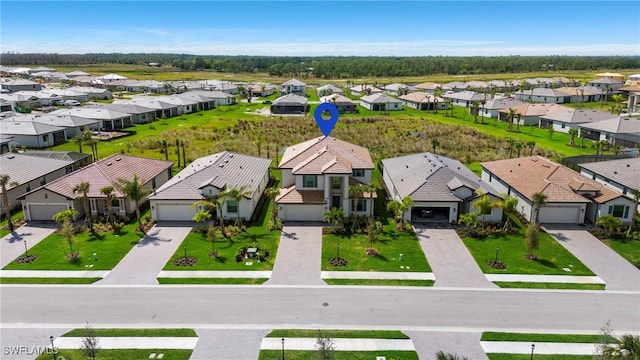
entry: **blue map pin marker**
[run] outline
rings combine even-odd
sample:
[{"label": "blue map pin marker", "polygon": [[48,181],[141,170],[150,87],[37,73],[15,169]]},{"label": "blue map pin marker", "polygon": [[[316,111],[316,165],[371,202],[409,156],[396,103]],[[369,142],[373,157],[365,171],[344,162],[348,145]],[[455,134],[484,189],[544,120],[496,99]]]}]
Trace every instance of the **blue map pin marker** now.
[{"label": "blue map pin marker", "polygon": [[[334,128],[337,123],[339,115],[339,112],[336,106],[330,103],[322,103],[315,109],[314,114],[315,121],[325,137],[329,136],[331,132]],[[324,119],[321,114],[325,111],[329,111],[331,115],[329,119]]]}]

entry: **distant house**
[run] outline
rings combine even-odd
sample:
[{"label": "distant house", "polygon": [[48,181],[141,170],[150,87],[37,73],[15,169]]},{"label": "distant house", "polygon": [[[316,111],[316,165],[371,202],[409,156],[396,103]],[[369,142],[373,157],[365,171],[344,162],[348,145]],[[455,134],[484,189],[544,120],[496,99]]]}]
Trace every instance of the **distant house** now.
[{"label": "distant house", "polygon": [[441,85],[444,90],[445,88],[450,90],[454,92],[458,92],[463,91],[468,89],[469,87],[466,82],[452,81],[454,82],[449,82]]},{"label": "distant house", "polygon": [[436,90],[437,91],[443,90],[442,85],[437,83],[431,82],[426,82],[413,86],[417,89],[426,93],[435,94]]},{"label": "distant house", "polygon": [[566,133],[572,128],[578,130],[579,124],[594,122],[615,118],[617,116],[608,112],[592,109],[569,109],[540,116],[539,127],[546,128],[551,124],[555,131]]},{"label": "distant house", "polygon": [[480,92],[487,92],[487,91],[489,87],[489,83],[485,81],[477,81],[473,80],[475,81],[468,81],[466,84],[468,88],[469,89],[473,89],[473,91]]},{"label": "distant house", "polygon": [[[470,212],[481,212],[473,206],[473,202],[483,195],[489,196],[491,201],[498,200],[499,193],[457,160],[430,153],[421,153],[382,160],[384,186],[390,199],[399,201],[408,196],[415,204],[404,213],[404,219],[414,223],[427,222],[443,222],[448,223],[457,222],[460,214]],[[502,220],[502,208],[493,208],[490,213],[484,215],[484,220],[488,222],[498,222]]]},{"label": "distant house", "polygon": [[339,112],[340,113],[357,113],[358,109],[356,103],[352,100],[346,97],[339,94],[334,94],[326,96],[320,98],[320,102],[323,103],[327,102],[335,105]]},{"label": "distant house", "polygon": [[75,107],[77,108],[61,109],[49,113],[52,115],[71,115],[89,119],[92,119],[101,121],[101,129],[109,131],[120,129],[132,126],[131,114],[101,108]]},{"label": "distant house", "polygon": [[67,89],[87,94],[89,100],[109,100],[114,98],[112,92],[107,89],[93,87],[75,86]]},{"label": "distant house", "polygon": [[239,89],[237,85],[229,82],[221,82],[217,81],[219,82],[213,82],[211,83],[205,82],[205,88],[208,88],[208,90],[215,91],[219,91],[233,95],[235,95],[239,94]]},{"label": "distant house", "polygon": [[67,77],[70,78],[74,78],[80,76],[91,76],[91,74],[81,71],[74,71],[72,72],[66,73]]},{"label": "distant house", "polygon": [[[640,142],[640,118],[627,116],[616,116],[612,118],[594,122],[579,124],[580,136],[596,141],[608,141],[613,144],[624,146],[636,147]],[[622,138],[618,137],[623,134]]]},{"label": "distant house", "polygon": [[[20,201],[17,200],[19,196],[80,168],[91,162],[91,155],[71,152],[27,151],[20,153],[7,153],[0,155],[0,168],[3,174],[9,175],[11,183],[16,182],[16,186],[7,185],[7,196],[9,203],[9,208],[14,209],[20,205]],[[0,202],[0,209],[3,217],[4,215],[4,208],[2,208],[2,202]],[[0,190],[0,196],[4,196]]]},{"label": "distant house", "polygon": [[370,95],[360,98],[360,105],[365,108],[372,111],[391,111],[402,110],[402,101],[395,98],[390,97],[382,93],[378,93]]},{"label": "distant house", "polygon": [[23,104],[18,106],[27,107],[33,107],[33,105],[37,105],[48,106],[61,104],[64,102],[64,98],[60,95],[45,90],[37,91],[26,91],[22,90],[7,95],[7,97],[13,97],[14,99],[19,99],[22,97],[24,99],[37,99],[37,101],[27,101],[25,104],[18,100],[18,102]]},{"label": "distant house", "polygon": [[307,104],[307,98],[302,96],[296,95],[291,93],[291,94],[284,95],[275,100],[270,106],[271,114],[278,115],[303,115],[307,113],[310,107]]},{"label": "distant house", "polygon": [[356,204],[354,196],[350,193],[349,188],[359,184],[369,184],[374,166],[372,159],[367,149],[332,137],[323,136],[298,144],[287,147],[278,166],[282,171],[282,188],[275,201],[278,211],[278,216],[285,221],[323,221],[323,214],[331,208],[342,208],[346,215],[354,214],[368,216],[373,210],[370,195],[376,195],[365,193],[360,195]]},{"label": "distant house", "polygon": [[165,118],[169,118],[178,115],[178,109],[177,105],[167,103],[159,100],[157,96],[152,97],[150,96],[137,96],[129,100],[114,100],[112,104],[131,104],[136,105],[155,110],[155,119]]},{"label": "distant house", "polygon": [[614,93],[624,86],[623,80],[619,80],[611,77],[602,77],[588,82],[587,85],[595,87],[599,89],[604,93],[610,93],[608,94]]},{"label": "distant house", "polygon": [[500,113],[499,111],[503,109],[514,108],[525,104],[526,103],[509,97],[500,98],[488,99],[485,104],[481,106],[480,112],[484,117],[495,118],[499,118]]},{"label": "distant house", "polygon": [[499,120],[504,121],[508,121],[508,114],[510,109],[515,109],[516,116],[513,120],[514,123],[518,123],[519,118],[519,125],[538,125],[540,122],[540,116],[547,115],[556,112],[568,110],[568,108],[564,106],[552,103],[537,103],[535,104],[525,103],[522,105],[499,110]]},{"label": "distant house", "polygon": [[468,107],[475,101],[484,101],[488,98],[485,94],[472,91],[460,91],[456,92],[450,92],[442,95],[443,98],[451,99],[452,105]]},{"label": "distant house", "polygon": [[371,95],[384,92],[383,91],[383,90],[373,86],[364,84],[366,85],[360,85],[352,87],[349,89],[352,96],[362,96]]},{"label": "distant house", "polygon": [[27,108],[38,108],[42,106],[41,100],[30,91],[19,91],[15,93],[6,93],[0,94],[0,98],[7,102],[12,104],[12,108],[20,107]]},{"label": "distant house", "polygon": [[124,76],[112,73],[106,75],[98,77],[98,79],[102,80],[103,82],[108,83],[116,81],[127,80],[128,78]]},{"label": "distant house", "polygon": [[171,96],[160,96],[158,100],[172,105],[176,106],[177,110],[177,115],[187,114],[195,112],[198,110],[198,105],[199,101],[197,101],[192,98],[187,97],[183,97],[176,95]]},{"label": "distant house", "polygon": [[632,200],[635,199],[631,190],[640,190],[640,157],[622,159],[579,164],[581,174],[623,195]]},{"label": "distant house", "polygon": [[412,87],[408,85],[399,83],[394,83],[384,86],[384,92],[392,96],[397,96],[404,95],[417,90],[419,90],[414,87]]},{"label": "distant house", "polygon": [[[99,191],[106,186],[113,186],[117,188],[118,179],[131,180],[136,174],[147,189],[155,189],[163,184],[171,177],[173,162],[137,157],[121,154],[116,154],[91,164],[48,183],[21,196],[24,215],[26,221],[44,220],[51,220],[53,215],[61,211],[73,208],[77,210],[80,217],[86,215],[82,203],[82,194],[73,192],[73,188],[81,182],[87,182],[91,185],[88,194],[90,202],[90,216],[105,215],[107,211],[106,196]],[[135,208],[134,202],[116,189],[112,203],[112,212],[119,217],[123,217],[134,212]]]},{"label": "distant house", "polygon": [[100,120],[89,119],[71,115],[59,115],[48,113],[50,114],[24,115],[18,115],[2,121],[12,121],[19,122],[28,121],[60,127],[65,129],[65,135],[67,139],[80,135],[85,129],[100,130]]},{"label": "distant house", "polygon": [[154,121],[156,118],[156,110],[142,106],[137,104],[129,103],[114,103],[116,102],[108,104],[96,103],[84,107],[87,108],[106,109],[111,110],[122,113],[130,114],[132,123],[135,124],[148,123]]},{"label": "distant house", "polygon": [[599,89],[592,86],[582,86],[580,87],[564,87],[556,88],[555,90],[563,93],[570,96],[569,102],[573,103],[584,102],[591,102],[600,100],[601,94],[603,93]]},{"label": "distant house", "polygon": [[336,86],[329,84],[325,85],[323,85],[318,87],[316,90],[319,97],[322,97],[334,94],[344,95],[344,91],[340,88]]},{"label": "distant house", "polygon": [[21,91],[38,91],[42,90],[42,85],[36,82],[24,79],[15,79],[17,80],[12,80],[0,82],[0,88],[5,89],[10,93]]},{"label": "distant house", "polygon": [[[239,202],[231,198],[226,198],[223,207],[214,211],[221,211],[222,218],[229,219],[235,219],[238,215],[245,220],[251,219],[262,194],[269,181],[269,171],[271,160],[226,151],[197,159],[160,187],[149,197],[152,219],[156,221],[193,221],[194,214],[202,208],[194,206],[195,202],[207,198],[216,198],[222,191],[235,188],[247,190],[248,195],[243,197]],[[214,212],[213,217],[219,217]]]},{"label": "distant house", "polygon": [[291,79],[281,84],[281,88],[280,93],[284,95],[289,94],[294,94],[298,95],[305,96],[306,92],[306,84],[296,79]]},{"label": "distant house", "polygon": [[535,102],[542,103],[569,103],[571,100],[571,95],[564,92],[558,91],[554,89],[548,88],[541,87],[533,89],[517,91],[514,95],[516,99],[523,101]]},{"label": "distant house", "polygon": [[45,91],[56,95],[64,100],[75,100],[82,103],[89,101],[89,94],[86,92],[76,90],[72,88],[58,89],[52,88],[50,89],[46,89]]},{"label": "distant house", "polygon": [[535,217],[535,207],[533,203],[533,194],[540,193],[547,195],[546,204],[541,207],[539,217],[540,223],[555,223],[582,224],[586,222],[594,223],[599,217],[610,214],[621,219],[622,223],[629,223],[631,214],[630,207],[635,205],[631,200],[601,184],[570,169],[540,156],[526,157],[481,163],[482,169],[482,179],[491,185],[501,193],[506,193],[518,199],[517,211],[521,213],[527,221],[533,221]]},{"label": "distant house", "polygon": [[9,119],[0,121],[0,134],[13,137],[12,141],[22,146],[29,148],[44,148],[49,147],[66,142],[67,140],[64,127],[50,125],[31,121],[7,120]]},{"label": "distant house", "polygon": [[215,106],[224,106],[236,104],[236,96],[226,92],[214,90],[211,91],[207,90],[199,90],[195,91],[190,91],[186,93],[178,95],[181,96],[185,96],[196,95],[213,100]]},{"label": "distant house", "polygon": [[[192,91],[188,92],[182,93],[175,95],[177,97],[193,103],[194,111],[200,111],[214,109],[216,106],[216,101],[214,98],[208,97],[201,93],[205,91]],[[225,95],[233,96],[229,94]]]},{"label": "distant house", "polygon": [[637,90],[639,91],[632,91],[628,93],[628,95],[627,108],[629,113],[636,113],[640,112],[640,89]]},{"label": "distant house", "polygon": [[439,110],[446,109],[447,105],[443,98],[437,97],[431,94],[422,92],[413,92],[399,97],[399,100],[401,100],[405,106],[415,109],[420,110],[426,110],[428,111],[437,109]]},{"label": "distant house", "polygon": [[275,86],[268,84],[255,84],[248,86],[247,89],[251,97],[265,97],[269,96],[273,94],[275,90]]}]

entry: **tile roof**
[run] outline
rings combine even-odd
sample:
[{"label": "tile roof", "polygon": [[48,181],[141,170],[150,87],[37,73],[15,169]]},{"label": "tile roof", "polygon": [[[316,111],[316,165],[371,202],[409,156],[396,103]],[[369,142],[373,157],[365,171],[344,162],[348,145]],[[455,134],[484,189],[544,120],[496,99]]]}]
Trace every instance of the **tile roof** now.
[{"label": "tile roof", "polygon": [[[104,198],[105,196],[100,193],[100,189],[105,186],[115,186],[120,178],[130,180],[137,175],[141,182],[146,183],[162,172],[173,166],[173,161],[168,161],[144,158],[121,154],[116,154],[86,166],[40,187],[74,200],[82,194],[75,194],[72,189],[78,184],[82,182],[88,182],[90,185],[88,196],[94,198]],[[117,190],[114,191],[117,197],[123,197],[123,194]]]},{"label": "tile roof", "polygon": [[541,116],[556,112],[565,110],[569,109],[568,107],[552,103],[525,103],[519,106],[507,108],[499,110],[499,112],[508,113],[510,108],[513,108],[515,111],[523,116]]},{"label": "tile roof", "polygon": [[88,126],[98,124],[100,120],[96,120],[70,115],[58,115],[50,113],[49,114],[27,115],[15,116],[7,119],[7,120],[18,121],[31,121],[39,123],[68,128]]},{"label": "tile roof", "polygon": [[623,81],[621,80],[615,79],[611,77],[603,77],[587,82],[590,84],[614,84],[619,85],[623,84]]},{"label": "tile roof", "polygon": [[390,97],[382,93],[376,93],[374,94],[373,94],[361,97],[360,100],[366,102],[366,103],[379,104],[396,103],[400,103],[401,101],[395,98]]},{"label": "tile roof", "polygon": [[432,82],[425,82],[414,86],[416,87],[414,88],[425,90],[434,90],[441,89],[441,84],[436,83]]},{"label": "tile roof", "polygon": [[292,170],[292,175],[301,175],[308,174],[306,175],[321,174],[352,174],[352,168],[350,162],[341,155],[329,150],[328,146],[325,146],[296,166]]},{"label": "tile roof", "polygon": [[504,109],[516,107],[526,104],[523,101],[508,97],[509,98],[504,98],[488,99],[484,106],[485,109],[494,110]]},{"label": "tile roof", "polygon": [[295,185],[288,188],[282,188],[279,193],[275,200],[276,203],[281,204],[324,204],[324,190],[296,190]]},{"label": "tile roof", "polygon": [[380,93],[384,91],[380,89],[371,85],[358,85],[353,87],[352,88],[351,86],[350,91],[355,92],[364,92],[368,90],[371,93]]},{"label": "tile roof", "polygon": [[625,186],[631,189],[640,189],[640,157],[636,157],[634,158],[630,158],[579,164],[580,167],[602,176]]},{"label": "tile roof", "polygon": [[613,118],[617,116],[610,113],[594,109],[568,109],[566,110],[560,111],[545,115],[540,116],[541,119],[556,121],[560,122],[577,124],[578,123],[586,123],[600,121]]},{"label": "tile roof", "polygon": [[328,102],[338,104],[355,104],[353,100],[337,93],[335,93],[330,95],[326,96],[320,98],[320,102]]},{"label": "tile roof", "polygon": [[581,86],[579,87],[564,87],[556,88],[555,90],[562,93],[573,96],[590,96],[603,94],[601,90],[595,87],[591,86]]},{"label": "tile roof", "polygon": [[485,94],[472,91],[469,91],[465,90],[465,91],[446,93],[448,94],[443,94],[443,97],[448,98],[461,100],[474,101],[482,101],[486,98],[489,98]]},{"label": "tile roof", "polygon": [[531,201],[534,193],[542,193],[547,195],[547,203],[588,203],[592,201],[574,191],[597,191],[596,195],[593,200],[600,203],[619,197],[619,194],[569,168],[551,161],[540,156],[527,157],[480,163],[482,167],[501,179],[518,192]]},{"label": "tile roof", "polygon": [[640,117],[628,117],[616,116],[616,117],[604,120],[582,124],[580,127],[588,129],[606,132],[613,134],[636,133],[640,132]]},{"label": "tile roof", "polygon": [[8,135],[37,135],[46,134],[59,131],[63,131],[66,129],[63,127],[50,125],[37,122],[30,121],[26,121],[14,120],[6,119],[8,120],[0,120],[0,133]]},{"label": "tile roof", "polygon": [[569,95],[564,92],[549,88],[533,88],[535,89],[525,90],[515,92],[516,95],[522,95],[548,97],[565,97]]},{"label": "tile roof", "polygon": [[400,96],[399,99],[405,101],[409,102],[422,103],[432,103],[436,101],[440,102],[444,102],[444,100],[443,99],[439,97],[435,97],[435,96],[428,93],[418,92],[413,92],[415,93],[411,93],[404,95]]},{"label": "tile roof", "polygon": [[281,84],[282,85],[300,86],[306,86],[306,84],[305,83],[300,81],[296,79],[291,79]]},{"label": "tile roof", "polygon": [[145,107],[144,106],[132,103],[93,103],[84,107],[87,108],[97,108],[95,109],[103,108],[119,112],[130,114],[143,114],[148,113],[155,112],[155,110],[151,108]]},{"label": "tile roof", "polygon": [[374,165],[368,150],[366,148],[356,145],[331,137],[318,137],[299,144],[293,145],[286,148],[279,165],[280,169],[292,169],[305,162],[310,158],[315,158],[319,152],[332,154],[336,157],[340,157],[345,162],[350,163],[351,168],[360,169],[373,169]]},{"label": "tile roof", "polygon": [[138,105],[152,109],[158,110],[162,110],[175,108],[178,106],[161,101],[159,101],[156,97],[136,96],[129,100],[114,100],[112,104],[133,104]]},{"label": "tile roof", "polygon": [[451,201],[458,202],[463,200],[454,195],[453,191],[458,188],[464,186],[473,190],[482,189],[484,193],[498,194],[492,187],[484,182],[465,166],[457,160],[430,153],[419,153],[410,155],[382,160],[384,171],[389,177],[401,198],[408,196],[415,201]]},{"label": "tile roof", "polygon": [[[72,164],[76,160],[70,159],[66,159],[50,158],[37,156],[33,156],[26,152],[24,153],[7,153],[0,155],[0,168],[2,173],[10,176],[10,182],[16,181],[19,184],[27,183]],[[13,187],[7,186],[8,190]]]},{"label": "tile roof", "polygon": [[270,166],[272,160],[225,151],[197,159],[156,190],[154,195],[149,196],[150,199],[199,200],[203,198],[200,188],[209,185],[221,189],[225,187],[238,188],[244,187],[253,194],[257,190]]},{"label": "tile roof", "polygon": [[91,119],[102,120],[110,120],[117,119],[126,118],[131,116],[131,114],[125,113],[120,112],[105,108],[76,107],[76,108],[67,109],[63,109],[55,110],[49,114],[56,115],[74,115],[80,117]]},{"label": "tile roof", "polygon": [[272,105],[306,105],[307,103],[307,98],[302,96],[301,96],[291,93],[288,94],[280,97],[273,101]]}]

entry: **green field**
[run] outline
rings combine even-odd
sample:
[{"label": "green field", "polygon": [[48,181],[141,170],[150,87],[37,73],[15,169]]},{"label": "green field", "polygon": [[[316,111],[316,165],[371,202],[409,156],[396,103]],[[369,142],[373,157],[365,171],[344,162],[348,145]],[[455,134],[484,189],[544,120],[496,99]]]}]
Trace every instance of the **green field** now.
[{"label": "green field", "polygon": [[102,279],[100,278],[43,278],[21,277],[0,277],[0,284],[46,284],[44,285],[53,284],[91,284]]},{"label": "green field", "polygon": [[433,286],[436,281],[430,280],[407,280],[385,279],[322,279],[329,285],[349,285],[372,286]]},{"label": "green field", "polygon": [[[100,349],[95,360],[124,360],[122,359],[137,360],[148,359],[150,354],[164,354],[163,359],[170,360],[189,360],[191,356],[192,350],[164,349],[126,349],[122,350],[104,349]],[[61,349],[57,354],[59,360],[64,359],[68,360],[73,359],[85,359],[82,350],[75,350]],[[40,360],[49,360],[52,358],[52,354],[48,353],[43,353],[35,359]]]},{"label": "green field", "polygon": [[600,335],[565,334],[551,334],[529,333],[515,333],[493,332],[484,332],[481,337],[480,341],[514,341],[537,342],[550,342],[573,343],[598,343],[601,339]]},{"label": "green field", "polygon": [[604,242],[620,255],[626,259],[632,264],[636,266],[640,266],[640,241],[638,240],[609,239]]},{"label": "green field", "polygon": [[[193,329],[179,328],[168,328],[146,329],[142,328],[138,329],[118,328],[92,328],[93,331],[97,337],[196,337],[198,336]],[[82,328],[74,329],[64,334],[63,337],[83,337],[86,330]]]},{"label": "green field", "polygon": [[[374,360],[380,356],[384,356],[389,360],[418,360],[419,358],[417,353],[412,351],[388,351],[380,350],[378,351],[334,351],[332,359],[335,360]],[[317,351],[305,351],[289,350],[285,352],[285,358],[288,360],[307,360],[312,359],[317,355]],[[260,352],[258,360],[282,360],[282,352],[278,350],[262,350]]]},{"label": "green field", "polygon": [[388,330],[323,330],[311,330],[289,329],[281,329],[277,330],[274,330],[265,336],[267,337],[282,338],[294,337],[301,338],[317,338],[321,331],[322,336],[332,338],[353,338],[376,339],[409,339],[409,337],[400,331]]},{"label": "green field", "polygon": [[176,285],[180,284],[189,285],[258,285],[262,284],[268,280],[267,278],[156,278],[160,285]]},{"label": "green field", "polygon": [[518,288],[541,289],[547,289],[570,290],[605,290],[606,286],[605,284],[591,284],[569,283],[543,283],[521,282],[495,282],[493,283],[502,288]]}]

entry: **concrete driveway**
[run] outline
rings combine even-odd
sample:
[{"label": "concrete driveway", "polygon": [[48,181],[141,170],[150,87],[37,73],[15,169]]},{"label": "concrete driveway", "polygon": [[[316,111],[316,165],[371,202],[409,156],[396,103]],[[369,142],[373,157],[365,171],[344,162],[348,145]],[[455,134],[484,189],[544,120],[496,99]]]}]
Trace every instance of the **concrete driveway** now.
[{"label": "concrete driveway", "polygon": [[277,254],[271,278],[264,284],[271,285],[327,285],[321,278],[322,226],[316,225],[298,225],[296,226],[284,226],[282,232]]},{"label": "concrete driveway", "polygon": [[20,227],[15,229],[13,233],[9,233],[0,240],[0,268],[4,267],[20,256],[24,254],[25,250],[25,240],[28,249],[32,248],[45,238],[54,232],[57,228],[56,224],[51,222],[30,222]]},{"label": "concrete driveway", "polygon": [[454,229],[436,229],[428,228],[423,225],[416,225],[414,228],[423,250],[431,267],[436,279],[434,286],[439,287],[491,288],[497,288],[497,286],[488,281]]},{"label": "concrete driveway", "polygon": [[640,291],[640,271],[634,266],[590,233],[580,226],[574,225],[546,224],[543,228],[558,241],[563,246],[606,282],[606,290]]},{"label": "concrete driveway", "polygon": [[192,224],[188,223],[158,223],[138,242],[105,278],[95,283],[101,285],[141,285],[158,284],[156,278],[166,263],[174,253],[191,230]]},{"label": "concrete driveway", "polygon": [[271,331],[262,329],[196,329],[198,336],[198,341],[189,360],[224,360],[228,359],[241,360],[253,360],[257,359],[260,351],[261,340]]},{"label": "concrete driveway", "polygon": [[435,359],[435,355],[438,351],[442,351],[446,353],[455,354],[469,359],[480,360],[489,359],[480,345],[479,341],[481,337],[481,333],[471,332],[459,332],[415,331],[405,331],[405,334],[409,336],[413,342],[420,359]]}]

